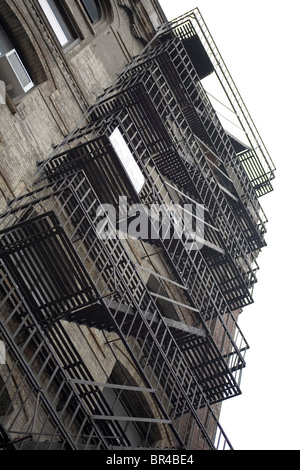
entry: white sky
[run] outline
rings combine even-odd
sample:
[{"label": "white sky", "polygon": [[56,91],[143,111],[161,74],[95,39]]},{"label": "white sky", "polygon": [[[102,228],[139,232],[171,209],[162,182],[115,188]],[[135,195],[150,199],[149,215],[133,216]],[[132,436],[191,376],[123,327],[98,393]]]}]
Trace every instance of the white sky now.
[{"label": "white sky", "polygon": [[161,4],[168,18],[172,19],[198,6],[214,39],[276,166],[275,191],[261,198],[260,202],[268,218],[267,246],[258,259],[259,267],[258,282],[254,290],[254,304],[245,308],[240,319],[240,327],[250,345],[246,358],[247,364],[242,377],[242,395],[224,402],[220,421],[235,450],[300,450],[300,411],[299,396],[300,380],[299,349],[300,322],[299,281],[300,259],[299,252],[298,189],[300,185],[299,138],[299,118],[296,111],[300,109],[300,78],[299,55],[300,39],[299,16],[300,5],[299,0],[253,0],[248,2],[239,0],[160,0]]}]

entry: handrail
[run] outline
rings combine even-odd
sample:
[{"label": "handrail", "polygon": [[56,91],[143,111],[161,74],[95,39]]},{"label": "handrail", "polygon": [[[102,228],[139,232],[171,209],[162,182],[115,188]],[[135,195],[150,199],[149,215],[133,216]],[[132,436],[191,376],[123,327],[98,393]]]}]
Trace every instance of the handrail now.
[{"label": "handrail", "polygon": [[274,179],[275,166],[264,143],[236,85],[206,24],[198,8],[196,8],[173,20],[163,25],[158,32],[158,35],[171,30],[176,34],[176,29],[178,30],[182,24],[189,22],[193,27],[203,46],[210,58],[216,75],[231,106],[233,111],[237,118],[253,150],[256,161],[260,168],[261,173],[267,175],[270,180]]}]

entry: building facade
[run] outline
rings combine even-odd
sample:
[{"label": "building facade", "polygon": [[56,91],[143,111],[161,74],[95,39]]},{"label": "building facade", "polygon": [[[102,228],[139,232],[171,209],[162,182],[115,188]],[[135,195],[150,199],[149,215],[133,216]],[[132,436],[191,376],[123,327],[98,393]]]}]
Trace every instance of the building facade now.
[{"label": "building facade", "polygon": [[[218,419],[222,402],[241,393],[240,384],[248,344],[238,324],[239,312],[253,301],[252,290],[256,280],[257,256],[265,244],[266,220],[259,198],[273,189],[274,165],[198,9],[169,22],[156,0],[118,0],[112,1],[0,0],[0,149],[1,213],[0,218],[1,296],[0,331],[0,446],[5,449],[117,450],[126,449],[229,449],[233,448]],[[216,82],[237,122],[240,136],[227,128],[207,87]]]}]

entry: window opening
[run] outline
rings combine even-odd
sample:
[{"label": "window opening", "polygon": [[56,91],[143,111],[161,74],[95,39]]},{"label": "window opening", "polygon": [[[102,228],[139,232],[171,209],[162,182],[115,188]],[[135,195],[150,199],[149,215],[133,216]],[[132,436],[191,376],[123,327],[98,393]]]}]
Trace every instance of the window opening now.
[{"label": "window opening", "polygon": [[81,2],[89,18],[92,23],[95,23],[101,20],[102,16],[102,9],[98,0],[81,0]]},{"label": "window opening", "polygon": [[55,0],[39,0],[39,3],[45,14],[54,32],[62,47],[66,46],[76,39],[77,39],[77,36],[69,21],[66,13],[61,3]]},{"label": "window opening", "polygon": [[7,53],[13,49],[14,49],[14,46],[12,42],[8,36],[2,25],[0,23],[0,56],[1,56]]}]

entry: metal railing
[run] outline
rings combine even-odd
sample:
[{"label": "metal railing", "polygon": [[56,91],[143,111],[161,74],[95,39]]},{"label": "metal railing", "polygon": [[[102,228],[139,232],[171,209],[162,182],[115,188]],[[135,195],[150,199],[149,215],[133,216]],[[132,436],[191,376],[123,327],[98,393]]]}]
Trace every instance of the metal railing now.
[{"label": "metal railing", "polygon": [[[256,280],[256,250],[263,246],[266,219],[257,197],[271,191],[275,167],[198,9],[162,26],[140,55],[127,65],[118,79],[85,114],[81,122],[39,167],[31,189],[11,202],[1,218],[1,339],[6,343],[8,362],[1,366],[0,394],[6,407],[0,423],[3,446],[44,448],[129,449],[132,445],[121,424],[124,419],[147,428],[144,449],[152,446],[151,429],[168,428],[172,437],[166,447],[178,445],[184,448],[223,449],[232,447],[215,414],[211,404],[240,393],[240,374],[248,345],[237,324],[237,314],[230,311],[252,301],[250,291]],[[107,157],[107,135],[118,125],[144,173],[146,190],[138,198],[122,177],[107,187],[107,193],[115,201],[116,186],[134,200],[150,203],[149,194],[162,204],[174,198],[173,191],[180,193],[181,202],[191,198],[208,208],[206,222],[209,251],[189,253],[181,240],[157,238],[159,254],[165,256],[187,301],[182,303],[170,298],[176,308],[189,310],[199,321],[197,328],[164,317],[160,310],[161,295],[148,289],[136,265],[132,261],[122,240],[117,238],[102,240],[97,231],[97,210],[101,205],[101,190],[94,180],[99,174],[87,159],[105,161],[102,183],[116,156]],[[113,342],[120,343],[139,379],[138,387],[128,376],[130,392],[146,395],[151,408],[144,405],[142,416],[136,416],[131,410],[125,418],[115,414],[103,391],[109,382],[114,390],[125,385],[109,381],[109,371],[98,381],[93,375],[65,323],[101,330],[116,361],[121,364]],[[206,52],[233,111],[249,140],[250,149],[236,154],[197,75],[193,54],[187,47],[187,40],[196,36]],[[55,285],[57,281],[49,270],[46,281],[41,275],[45,248],[50,249],[48,257],[58,278],[67,271],[68,281],[65,290]],[[49,184],[42,180],[46,171]]]},{"label": "metal railing", "polygon": [[[67,234],[69,240],[73,240],[74,253],[81,261],[82,269],[86,264],[87,274],[90,279],[91,286],[98,294],[93,301],[101,306],[98,316],[102,329],[101,312],[106,312],[107,327],[117,333],[147,387],[156,390],[154,397],[156,405],[162,414],[151,421],[169,424],[177,439],[184,447],[189,448],[189,440],[197,438],[199,447],[214,448],[213,438],[209,435],[200,415],[208,413],[216,432],[220,433],[228,446],[231,446],[220,426],[209,404],[198,380],[194,375],[187,360],[160,314],[149,292],[139,276],[120,240],[99,240],[96,230],[96,210],[100,204],[82,172],[60,182],[56,182],[34,191],[20,200],[6,221],[6,229],[1,233],[3,244],[6,248],[3,255],[5,272],[12,273],[11,268],[7,263],[7,257],[15,256],[17,249],[26,262],[28,246],[26,240],[11,244],[12,240],[11,234],[16,228],[15,223],[22,215],[21,226],[37,212],[54,213],[60,222],[60,230]],[[44,331],[51,331],[60,319],[76,321],[76,307],[71,318],[68,307],[63,311],[60,307],[55,310],[53,303],[38,302],[33,294],[28,294],[35,309],[28,307],[29,320],[39,323]],[[183,422],[193,422],[197,430],[192,437],[181,433]],[[65,370],[72,370],[72,378],[82,379],[81,370],[75,368],[78,377],[74,377],[74,369],[66,358]],[[27,308],[19,296],[19,301],[9,313],[10,318],[13,314],[21,315],[17,305]],[[106,422],[118,423],[117,417],[101,411],[100,415],[106,416]],[[113,287],[117,290],[118,298],[108,296],[105,303],[103,299]],[[94,414],[87,412],[84,400],[83,402],[86,418],[93,421],[98,420]],[[38,279],[38,271],[33,264],[33,272],[28,280]],[[67,349],[72,347],[72,341],[69,337],[64,345]],[[80,321],[88,325],[90,321],[88,311],[86,317]],[[46,313],[51,308],[52,315],[41,317],[41,313]],[[99,446],[102,441],[93,435],[93,440]],[[11,347],[15,345],[12,339],[6,338]],[[20,285],[22,292],[27,292],[26,285]],[[41,243],[45,243],[45,234],[41,233]],[[52,417],[57,419],[57,410]],[[34,373],[39,373],[38,369],[34,368]],[[46,391],[51,383],[46,383]],[[70,251],[71,245],[67,243]]]},{"label": "metal railing", "polygon": [[[132,134],[128,133],[128,142],[133,141],[132,150],[138,160],[142,163],[144,158],[152,157],[160,173],[165,177],[176,183],[178,188],[183,188],[186,194],[191,194],[209,209],[210,216],[219,230],[223,245],[228,253],[235,262],[235,266],[250,292],[256,280],[255,273],[257,266],[255,256],[251,253],[253,249],[253,236],[251,231],[249,238],[249,225],[243,226],[240,222],[240,215],[229,202],[224,190],[220,187],[209,161],[205,156],[202,144],[195,135],[191,132],[188,124],[176,101],[170,97],[171,90],[165,87],[163,92],[160,87],[156,86],[155,74],[153,68],[150,73],[134,76],[134,81],[136,85],[126,88],[116,96],[96,107],[93,124],[78,134],[79,138],[91,132],[106,132],[103,121],[123,112],[119,123],[115,121],[114,126],[123,125],[127,121],[127,126],[135,129]],[[145,88],[139,82],[144,79],[146,80]],[[232,304],[233,308],[244,305]],[[251,293],[248,302],[252,302]]]},{"label": "metal railing", "polygon": [[[258,131],[229,71],[213,38],[198,8],[194,9],[162,26],[159,33],[167,33],[171,31],[177,36],[183,39],[192,35],[196,32],[212,63],[215,72],[227,98],[248,140],[252,150],[251,154],[252,172],[248,172],[248,176],[253,183],[258,196],[264,195],[272,189],[271,181],[274,179],[275,166]],[[261,182],[257,187],[257,180]],[[255,170],[255,176],[252,174]]]}]

